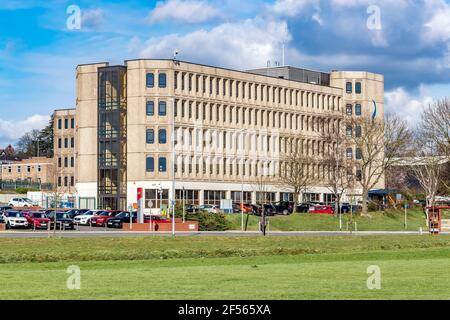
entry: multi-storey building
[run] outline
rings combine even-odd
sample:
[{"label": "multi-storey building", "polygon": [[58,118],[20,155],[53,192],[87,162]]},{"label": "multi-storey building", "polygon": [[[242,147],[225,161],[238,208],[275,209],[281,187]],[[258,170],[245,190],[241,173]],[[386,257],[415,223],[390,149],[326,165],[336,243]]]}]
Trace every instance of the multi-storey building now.
[{"label": "multi-storey building", "polygon": [[[292,198],[292,190],[285,186],[281,187],[277,180],[283,155],[288,152],[288,140],[296,137],[301,138],[305,153],[312,157],[320,157],[324,151],[324,145],[320,138],[321,131],[337,132],[347,116],[362,116],[373,113],[373,100],[378,107],[378,112],[382,117],[384,110],[384,76],[363,72],[339,72],[323,73],[288,67],[268,68],[244,72],[172,60],[127,60],[123,66],[110,66],[106,63],[79,65],[77,69],[77,133],[76,189],[79,198],[91,200],[102,208],[125,208],[137,202],[137,187],[145,188],[145,205],[147,210],[156,209],[168,204],[174,185],[177,200],[182,197],[195,204],[219,204],[221,199],[227,199],[257,202],[262,198],[274,201]],[[316,182],[310,186],[303,196],[309,200],[325,200],[330,192],[323,183],[325,171],[318,162],[309,166],[310,174]],[[265,177],[263,187],[261,187],[261,177]]]},{"label": "multi-storey building", "polygon": [[55,183],[56,183],[58,192],[68,194],[76,194],[75,184],[76,174],[75,175],[76,155],[76,108],[72,109],[63,109],[55,110],[53,117],[54,121],[54,141]]}]

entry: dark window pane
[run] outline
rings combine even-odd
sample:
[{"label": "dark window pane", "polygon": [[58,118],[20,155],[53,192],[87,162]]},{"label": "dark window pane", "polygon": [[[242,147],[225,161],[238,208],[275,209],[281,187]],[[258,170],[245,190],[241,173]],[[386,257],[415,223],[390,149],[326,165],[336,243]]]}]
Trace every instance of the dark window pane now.
[{"label": "dark window pane", "polygon": [[147,144],[154,144],[154,130],[152,129],[147,129],[146,134],[146,138]]},{"label": "dark window pane", "polygon": [[147,73],[146,80],[147,89],[148,88],[154,88],[154,74],[152,73]]},{"label": "dark window pane", "polygon": [[361,87],[361,83],[359,82],[358,81],[355,85],[355,91],[357,94],[361,94],[362,89]]},{"label": "dark window pane", "polygon": [[153,116],[154,114],[154,102],[152,101],[147,101],[146,108],[146,112],[147,116]]},{"label": "dark window pane", "polygon": [[356,104],[355,109],[355,113],[358,117],[359,116],[363,113],[362,112],[361,104]]},{"label": "dark window pane", "polygon": [[159,138],[159,143],[162,144],[166,144],[167,140],[166,138],[167,138],[166,130],[164,129],[160,129],[158,134]]},{"label": "dark window pane", "polygon": [[166,172],[167,170],[167,161],[165,157],[161,157],[160,159],[159,157],[159,171],[162,172]]},{"label": "dark window pane", "polygon": [[351,82],[347,82],[346,85],[346,91],[348,94],[352,93],[353,89],[352,88],[352,84]]},{"label": "dark window pane", "polygon": [[146,162],[146,171],[149,172],[154,172],[154,158],[152,157],[147,157]]},{"label": "dark window pane", "polygon": [[166,116],[166,102],[164,101],[160,101],[159,104],[159,116]]},{"label": "dark window pane", "polygon": [[159,80],[158,78],[159,83],[159,87],[162,88],[166,88],[166,82],[167,78],[165,73],[161,73],[160,75],[159,73]]}]

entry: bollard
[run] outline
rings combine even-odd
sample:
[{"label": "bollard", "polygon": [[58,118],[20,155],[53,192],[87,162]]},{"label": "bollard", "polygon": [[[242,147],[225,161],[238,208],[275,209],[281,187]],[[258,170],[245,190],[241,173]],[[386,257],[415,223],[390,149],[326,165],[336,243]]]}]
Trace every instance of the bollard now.
[{"label": "bollard", "polygon": [[419,227],[419,234],[422,235],[423,235],[423,232],[422,227]]}]

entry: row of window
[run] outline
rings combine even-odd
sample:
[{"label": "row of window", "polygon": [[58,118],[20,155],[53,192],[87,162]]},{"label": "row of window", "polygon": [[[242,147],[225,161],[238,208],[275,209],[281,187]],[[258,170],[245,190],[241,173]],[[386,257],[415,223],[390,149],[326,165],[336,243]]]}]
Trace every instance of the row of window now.
[{"label": "row of window", "polygon": [[[292,165],[287,162],[282,162],[278,163],[269,161],[258,161],[254,162],[249,160],[244,163],[238,163],[229,159],[223,159],[214,163],[208,162],[198,159],[194,162],[195,157],[185,157],[186,162],[179,167],[178,162],[175,165],[175,173],[188,174],[194,174],[198,175],[202,173],[212,176],[221,174],[231,176],[244,176],[253,177],[273,175],[278,172],[280,168],[282,172],[288,173]],[[314,164],[303,164],[303,170],[307,173],[310,178],[314,178],[331,179],[332,173],[334,169],[333,165]],[[155,172],[155,157],[149,155],[146,159],[146,170],[149,174]],[[163,173],[167,172],[167,157],[158,157],[158,172]],[[347,149],[347,158],[353,161],[353,148]],[[359,160],[363,157],[360,150],[356,148],[356,159]],[[183,160],[183,157],[179,157],[178,160]]]},{"label": "row of window", "polygon": [[181,78],[178,80],[180,72],[175,72],[174,85],[176,91],[179,87],[178,82],[181,81],[181,90],[185,91],[187,88],[189,92],[193,92],[207,94],[213,95],[225,97],[233,97],[258,101],[261,102],[269,102],[291,106],[318,108],[322,107],[323,110],[339,110],[339,104],[340,98],[336,96],[319,93],[310,92],[298,89],[286,88],[255,83],[246,82],[232,79],[220,78],[204,75],[181,72]]},{"label": "row of window", "polygon": [[[155,110],[154,101],[147,101],[146,106],[146,115],[149,116],[154,116],[155,114]],[[158,108],[158,115],[161,116],[166,116],[167,114],[167,105],[165,101],[159,101]]]},{"label": "row of window", "polygon": [[[319,139],[305,139],[282,137],[276,134],[265,134],[242,132],[202,129],[187,128],[176,128],[176,140],[175,144],[179,146],[177,150],[185,149],[190,150],[193,148],[213,149],[217,151],[223,150],[229,152],[234,150],[239,151],[259,152],[276,154],[277,152],[284,153],[289,153],[297,151],[305,155],[322,155],[329,154],[336,148],[327,142]],[[147,143],[154,143],[154,132],[152,128],[147,131]],[[357,138],[361,136],[361,127],[357,126],[355,130]],[[165,129],[160,129],[161,140],[165,142]],[[347,135],[353,136],[353,127],[349,126],[347,129]]]},{"label": "row of window", "polygon": [[[74,148],[75,146],[75,142],[73,137],[69,139],[70,138],[64,138],[64,148]],[[58,148],[61,149],[63,145],[62,142],[63,141],[62,138],[58,138]],[[69,143],[70,140],[70,145]]]},{"label": "row of window", "polygon": [[[36,170],[36,172],[41,172],[42,170],[41,164],[34,167],[35,166],[26,165],[28,166],[24,166],[27,173],[31,173],[33,168],[37,169]],[[2,169],[8,172],[8,173],[12,173],[12,166],[2,166]],[[18,165],[16,168],[17,173],[21,173],[22,171],[22,166]]]},{"label": "row of window", "polygon": [[[166,144],[167,142],[167,133],[166,129],[159,129],[158,132],[158,143],[161,144]],[[149,144],[154,144],[155,142],[155,136],[154,129],[147,129],[146,132],[146,143]]]},{"label": "row of window", "polygon": [[73,187],[75,185],[75,181],[74,176],[68,177],[67,176],[63,178],[62,177],[58,177],[58,183],[57,181],[58,187],[63,187],[61,186],[68,187]]},{"label": "row of window", "polygon": [[[353,83],[349,81],[347,82],[346,83],[346,93],[348,94],[352,94],[353,92]],[[362,92],[362,86],[361,82],[356,82],[355,85],[355,93],[357,94],[361,94]]]},{"label": "row of window", "polygon": [[[146,84],[147,88],[154,88],[155,86],[155,74],[153,73],[147,73],[146,76]],[[158,76],[158,87],[161,88],[166,88],[167,86],[167,77],[166,73],[159,73]]]},{"label": "row of window", "polygon": [[[64,121],[64,129],[69,129],[69,120],[70,122],[70,128],[73,129],[75,128],[75,119],[73,118],[65,118]],[[64,119],[60,118],[58,120],[58,128],[60,131],[63,127],[63,120]]]},{"label": "row of window", "polygon": [[[361,116],[362,114],[362,108],[361,104],[356,104],[354,110],[354,114],[357,116]],[[347,104],[346,107],[346,115],[348,116],[352,116],[353,114],[353,105],[349,104]]]},{"label": "row of window", "polygon": [[[70,157],[70,160],[69,157],[64,157],[64,167],[69,167],[69,160],[70,162],[70,167],[74,167],[75,165],[75,161],[74,157]],[[62,168],[62,161],[63,161],[62,157],[59,157],[58,160],[58,167]]]},{"label": "row of window", "polygon": [[[167,158],[163,157],[159,157],[158,160],[158,171],[163,173],[166,172],[167,172]],[[155,171],[155,158],[153,157],[147,157],[146,160],[146,171],[150,173]]]},{"label": "row of window", "polygon": [[[213,104],[184,100],[175,100],[175,116],[180,116],[182,120],[189,122],[192,120],[200,121],[199,120],[214,122],[225,123],[236,125],[250,125],[268,128],[289,129],[294,130],[319,131],[319,126],[329,126],[337,119],[331,119],[328,117],[324,117],[313,115],[307,115],[289,112],[268,110],[246,107],[233,106],[218,104]],[[362,110],[359,105],[358,110]]]}]

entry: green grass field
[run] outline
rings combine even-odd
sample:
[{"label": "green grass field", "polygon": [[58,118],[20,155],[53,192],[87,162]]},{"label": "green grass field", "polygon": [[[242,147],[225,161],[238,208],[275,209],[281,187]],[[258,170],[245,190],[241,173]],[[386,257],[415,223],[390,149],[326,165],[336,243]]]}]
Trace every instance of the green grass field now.
[{"label": "green grass field", "polygon": [[[170,238],[159,237],[137,238],[102,238],[0,239],[0,298],[5,299],[341,299],[450,299],[450,278],[447,273],[450,262],[450,236],[432,237],[428,236],[306,237],[235,238],[208,237]],[[67,275],[66,268],[75,264],[81,268],[81,290],[69,290],[66,286]],[[381,268],[381,290],[368,290],[366,283],[368,277],[367,268],[373,264]]]},{"label": "green grass field", "polygon": [[[373,212],[366,216],[354,215],[353,219],[357,224],[356,228],[360,231],[418,231],[421,226],[426,231],[426,226],[425,217],[421,209],[407,210],[407,227],[405,230],[405,214],[403,209],[396,210],[392,209],[385,212]],[[279,216],[269,217],[269,229],[273,231],[335,231],[339,230],[339,218],[335,216],[304,214],[295,214],[288,216]],[[227,215],[227,219],[231,222],[232,230],[241,230],[241,218],[240,214],[234,214],[232,215]],[[253,216],[248,216],[248,230],[259,230],[259,217]],[[350,219],[350,215],[346,214],[342,216],[342,224],[343,230],[347,230],[347,223]],[[245,220],[247,219],[247,215],[244,216]]]}]

